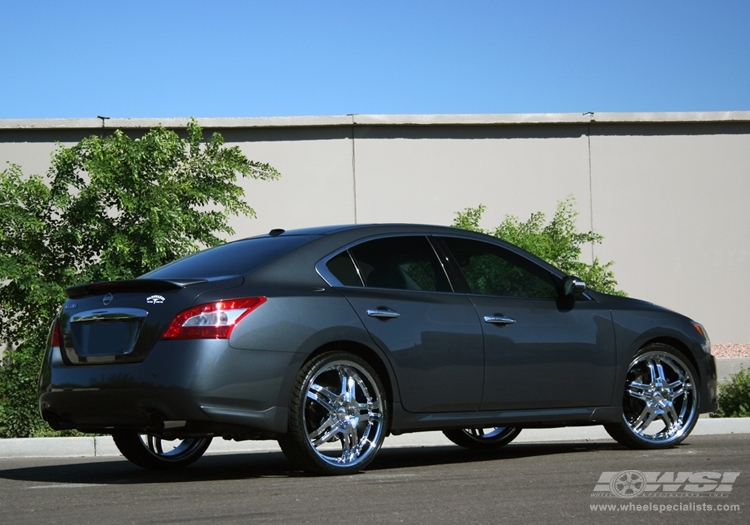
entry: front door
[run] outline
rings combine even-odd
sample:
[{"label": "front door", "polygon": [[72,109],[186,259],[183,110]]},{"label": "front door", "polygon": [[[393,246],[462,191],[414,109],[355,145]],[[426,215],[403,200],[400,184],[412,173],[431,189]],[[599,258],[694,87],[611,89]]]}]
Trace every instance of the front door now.
[{"label": "front door", "polygon": [[599,309],[596,301],[585,299],[560,298],[559,280],[547,269],[520,254],[495,244],[472,240],[446,237],[442,239],[462,277],[483,329],[485,345],[485,373],[481,410],[564,408],[606,406],[610,404],[613,393],[616,358],[613,326],[609,311]]}]

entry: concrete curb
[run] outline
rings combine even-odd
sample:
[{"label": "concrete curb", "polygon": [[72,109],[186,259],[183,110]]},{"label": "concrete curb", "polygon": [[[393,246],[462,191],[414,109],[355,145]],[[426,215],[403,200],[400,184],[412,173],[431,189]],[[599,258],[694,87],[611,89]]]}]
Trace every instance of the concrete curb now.
[{"label": "concrete curb", "polygon": [[[93,437],[47,438],[24,438],[0,440],[0,458],[61,457],[111,457],[120,455],[110,436]],[[612,440],[601,425],[587,427],[568,427],[548,429],[525,429],[513,443],[585,442]],[[700,418],[691,436],[738,434],[750,434],[750,418]],[[389,437],[384,444],[384,448],[426,447],[437,446],[453,446],[441,432],[423,432]],[[252,441],[236,442],[217,439],[210,446],[208,453],[239,453],[280,452],[279,448],[275,441]]]},{"label": "concrete curb", "polygon": [[719,359],[716,359],[717,371],[717,378],[720,384],[730,379],[731,376],[737,374],[743,369],[747,370],[750,369],[750,358],[723,358]]}]

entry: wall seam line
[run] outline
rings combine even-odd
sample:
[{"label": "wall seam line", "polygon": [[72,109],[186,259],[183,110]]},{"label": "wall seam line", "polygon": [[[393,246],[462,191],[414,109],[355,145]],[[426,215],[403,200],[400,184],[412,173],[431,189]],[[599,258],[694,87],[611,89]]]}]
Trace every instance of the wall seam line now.
[{"label": "wall seam line", "polygon": [[354,114],[350,115],[352,120],[351,125],[351,138],[352,148],[351,152],[352,172],[353,194],[353,204],[354,224],[358,224],[357,196],[356,160],[355,137],[355,123]]},{"label": "wall seam line", "polygon": [[[592,166],[591,143],[591,122],[589,122],[587,126],[587,137],[588,159],[589,191],[590,225],[590,231],[594,233],[594,220],[593,197],[593,183]],[[594,263],[595,257],[593,241],[591,244],[591,262]]]}]

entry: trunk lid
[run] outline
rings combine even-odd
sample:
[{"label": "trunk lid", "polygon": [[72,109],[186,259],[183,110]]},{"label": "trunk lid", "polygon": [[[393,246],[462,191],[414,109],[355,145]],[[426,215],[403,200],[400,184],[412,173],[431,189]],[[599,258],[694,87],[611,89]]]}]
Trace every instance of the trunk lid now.
[{"label": "trunk lid", "polygon": [[206,291],[239,286],[244,282],[241,276],[206,279],[175,280],[139,279],[94,283],[67,288],[66,293],[69,298],[64,304],[60,317],[64,358],[70,365],[88,365],[112,363],[136,363],[144,360],[177,314],[193,305],[197,297]]}]

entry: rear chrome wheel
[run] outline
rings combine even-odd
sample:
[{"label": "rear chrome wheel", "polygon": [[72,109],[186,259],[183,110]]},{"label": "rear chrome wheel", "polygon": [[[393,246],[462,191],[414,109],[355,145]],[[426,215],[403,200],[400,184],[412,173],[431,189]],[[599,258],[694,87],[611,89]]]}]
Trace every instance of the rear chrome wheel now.
[{"label": "rear chrome wheel", "polygon": [[385,391],[376,373],[368,363],[354,355],[342,352],[330,352],[316,357],[304,366],[299,373],[293,392],[290,407],[288,433],[279,437],[279,444],[289,459],[308,472],[327,475],[348,474],[363,470],[374,458],[386,437],[387,414],[388,409]]},{"label": "rear chrome wheel", "polygon": [[165,440],[149,434],[140,434],[136,431],[124,430],[113,433],[113,439],[120,452],[131,462],[141,467],[151,469],[170,469],[186,467],[200,458],[204,453],[212,441],[211,437]]},{"label": "rear chrome wheel", "polygon": [[631,448],[666,448],[678,444],[688,436],[697,422],[699,401],[698,395],[697,375],[689,361],[673,347],[660,343],[647,346],[636,356],[630,365],[626,377],[624,388],[622,422],[604,425],[607,432],[620,443]]},{"label": "rear chrome wheel", "polygon": [[443,431],[444,435],[455,444],[467,448],[475,450],[493,450],[505,446],[518,436],[521,431],[521,428],[511,427],[486,427],[484,428],[452,429]]}]

